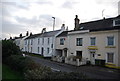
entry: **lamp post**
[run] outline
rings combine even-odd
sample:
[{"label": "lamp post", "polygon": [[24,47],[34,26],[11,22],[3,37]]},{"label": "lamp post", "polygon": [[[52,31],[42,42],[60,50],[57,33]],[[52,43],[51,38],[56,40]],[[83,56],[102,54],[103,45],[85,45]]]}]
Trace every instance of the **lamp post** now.
[{"label": "lamp post", "polygon": [[53,22],[53,30],[54,32],[55,22],[55,17],[51,17],[54,19]]},{"label": "lamp post", "polygon": [[[53,52],[53,47],[54,35],[52,38],[52,57],[54,55]],[[53,30],[54,32],[55,22],[55,17],[51,17],[53,18]]]}]

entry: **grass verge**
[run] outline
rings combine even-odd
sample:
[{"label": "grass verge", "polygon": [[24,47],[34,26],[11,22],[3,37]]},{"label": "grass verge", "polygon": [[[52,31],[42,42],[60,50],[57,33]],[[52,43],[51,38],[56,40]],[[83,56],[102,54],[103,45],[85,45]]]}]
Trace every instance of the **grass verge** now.
[{"label": "grass verge", "polygon": [[24,79],[22,74],[19,72],[13,70],[8,66],[4,64],[2,64],[2,79]]}]

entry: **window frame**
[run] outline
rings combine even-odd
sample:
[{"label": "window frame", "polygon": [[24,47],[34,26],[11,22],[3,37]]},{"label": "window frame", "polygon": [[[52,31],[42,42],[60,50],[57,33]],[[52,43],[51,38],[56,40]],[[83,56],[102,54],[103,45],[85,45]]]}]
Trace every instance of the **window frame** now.
[{"label": "window frame", "polygon": [[25,45],[27,45],[27,40],[25,40]]},{"label": "window frame", "polygon": [[113,20],[113,26],[120,26],[120,24],[116,24],[116,21],[120,21],[120,19],[115,19],[117,20]]},{"label": "window frame", "polygon": [[[114,63],[115,59],[115,53],[113,52],[107,52],[106,55],[106,63]],[[109,62],[108,55],[109,54],[113,54],[112,61],[113,62]]]},{"label": "window frame", "polygon": [[44,38],[42,38],[42,46],[44,43]]},{"label": "window frame", "polygon": [[31,39],[31,45],[33,45],[33,39]]},{"label": "window frame", "polygon": [[[113,36],[107,36],[107,43],[106,42],[107,46],[115,46],[115,37]],[[111,45],[109,45],[109,38],[108,40],[109,37],[113,37],[113,44]]]},{"label": "window frame", "polygon": [[65,38],[60,38],[60,45],[64,45],[64,42]]},{"label": "window frame", "polygon": [[[90,45],[92,46],[96,46],[96,37],[90,37]],[[92,43],[92,39],[95,38],[94,43],[93,45]]]},{"label": "window frame", "polygon": [[50,42],[50,38],[48,38],[48,46]]},{"label": "window frame", "polygon": [[38,46],[40,43],[40,38],[38,38]]},{"label": "window frame", "polygon": [[47,51],[48,55],[49,54],[49,50],[50,51],[48,46]]},{"label": "window frame", "polygon": [[83,38],[76,38],[76,46],[83,46]]}]

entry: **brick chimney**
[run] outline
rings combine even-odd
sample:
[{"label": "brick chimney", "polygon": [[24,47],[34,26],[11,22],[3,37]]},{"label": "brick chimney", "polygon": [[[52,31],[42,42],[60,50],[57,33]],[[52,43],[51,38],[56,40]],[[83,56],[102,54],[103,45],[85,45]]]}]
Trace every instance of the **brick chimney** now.
[{"label": "brick chimney", "polygon": [[46,32],[46,28],[43,28],[41,33],[45,33]]},{"label": "brick chimney", "polygon": [[32,36],[32,32],[30,32],[30,36]]},{"label": "brick chimney", "polygon": [[65,30],[65,24],[62,24],[61,29],[61,30]]},{"label": "brick chimney", "polygon": [[29,34],[29,32],[27,30],[26,36],[30,35]]},{"label": "brick chimney", "polygon": [[77,14],[75,20],[74,18],[75,22],[75,26],[74,30],[78,30],[79,28],[79,23],[80,19],[79,21],[78,16]]}]

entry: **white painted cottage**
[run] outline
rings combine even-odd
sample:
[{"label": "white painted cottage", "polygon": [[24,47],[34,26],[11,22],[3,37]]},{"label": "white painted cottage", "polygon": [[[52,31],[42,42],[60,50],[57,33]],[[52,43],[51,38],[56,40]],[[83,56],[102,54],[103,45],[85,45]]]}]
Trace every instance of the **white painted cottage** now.
[{"label": "white painted cottage", "polygon": [[12,39],[14,43],[18,46],[19,46],[20,50],[23,51],[24,49],[23,50],[24,46],[24,40],[29,36],[19,36],[21,37],[16,37],[13,39]]},{"label": "white painted cottage", "polygon": [[83,65],[89,62],[93,65],[97,65],[102,64],[108,67],[119,68],[120,68],[120,42],[119,44],[120,38],[120,15],[119,15],[116,17],[104,19],[93,21],[82,23],[79,24],[79,20],[77,15],[76,14],[75,22],[75,26],[74,30],[62,32],[61,34],[56,37],[56,56],[53,60],[60,62],[64,62],[69,64],[76,65],[78,66]]},{"label": "white painted cottage", "polygon": [[25,44],[24,48],[24,52],[25,51],[30,53],[39,54],[45,57],[51,57],[55,55],[55,40],[56,36],[57,36],[63,32],[64,30],[65,32],[65,29],[64,24],[63,24],[60,30],[58,30],[46,32],[46,28],[43,28],[42,33],[32,35],[25,39],[24,44]]}]

